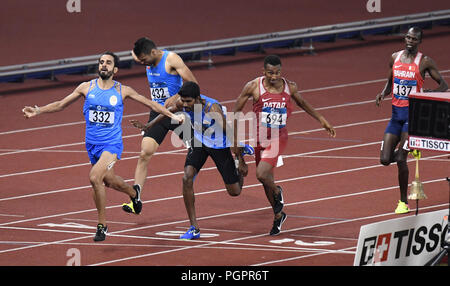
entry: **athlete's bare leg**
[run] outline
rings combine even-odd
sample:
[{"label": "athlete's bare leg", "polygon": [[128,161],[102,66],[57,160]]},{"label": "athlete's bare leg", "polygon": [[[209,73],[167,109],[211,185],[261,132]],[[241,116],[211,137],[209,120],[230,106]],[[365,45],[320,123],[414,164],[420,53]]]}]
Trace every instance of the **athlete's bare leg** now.
[{"label": "athlete's bare leg", "polygon": [[[407,164],[407,158],[408,152],[405,148],[405,144],[408,138],[408,133],[403,132],[400,138],[393,134],[387,132],[384,136],[382,146],[380,154],[380,163],[388,167],[390,163],[397,162],[398,172],[398,177],[400,192],[400,200],[404,202],[404,203],[408,203],[407,196],[407,192],[409,176],[409,172]],[[398,144],[398,151],[394,151]]]},{"label": "athlete's bare leg", "polygon": [[106,203],[106,194],[105,187],[103,183],[104,178],[108,170],[108,166],[111,166],[117,159],[117,155],[104,151],[98,161],[92,168],[89,174],[89,179],[94,191],[93,193],[93,197],[98,213],[98,223],[101,224],[106,225],[105,209]]},{"label": "athlete's bare leg", "polygon": [[[279,194],[280,191],[274,181],[273,170],[273,166],[266,162],[262,161],[260,161],[257,167],[256,172],[257,179],[262,183],[265,191],[266,196],[268,200],[272,207],[272,209],[275,205],[275,202],[274,197]],[[275,214],[275,219],[279,219],[281,216],[281,212]]]},{"label": "athlete's bare leg", "polygon": [[113,189],[126,194],[132,198],[136,198],[136,192],[133,188],[133,187],[126,183],[123,179],[123,178],[115,174],[113,169],[111,168],[112,169],[108,170],[104,178],[104,180],[105,186]]},{"label": "athlete's bare leg", "polygon": [[409,176],[409,171],[407,161],[408,150],[405,149],[407,143],[408,137],[408,133],[404,132],[401,135],[401,139],[399,145],[398,151],[395,159],[397,163],[398,171],[398,177],[400,192],[400,198],[402,202],[408,203],[407,195]]},{"label": "athlete's bare leg", "polygon": [[183,183],[183,197],[185,205],[186,210],[190,221],[191,226],[193,226],[197,229],[199,229],[199,227],[198,223],[196,219],[195,204],[195,197],[193,188],[193,184],[194,178],[197,173],[197,170],[192,166],[186,166],[184,170]]},{"label": "athlete's bare leg", "polygon": [[143,137],[141,144],[141,151],[136,168],[135,172],[135,176],[134,183],[140,185],[142,191],[143,190],[144,184],[147,176],[148,170],[148,165],[151,158],[156,151],[158,149],[159,145],[153,138],[149,137]]},{"label": "athlete's bare leg", "polygon": [[385,133],[383,138],[381,150],[380,155],[380,163],[385,166],[388,166],[395,161],[396,154],[395,153],[395,149],[398,144],[400,140],[400,138],[399,137],[393,134],[389,133]]}]

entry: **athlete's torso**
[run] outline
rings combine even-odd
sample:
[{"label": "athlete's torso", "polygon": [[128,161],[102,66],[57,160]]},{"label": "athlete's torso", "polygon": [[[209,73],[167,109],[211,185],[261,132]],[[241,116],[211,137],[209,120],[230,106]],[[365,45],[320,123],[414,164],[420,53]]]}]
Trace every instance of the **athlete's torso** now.
[{"label": "athlete's torso", "polygon": [[163,55],[157,66],[146,66],[146,72],[149,84],[151,97],[152,100],[157,102],[162,105],[164,105],[165,101],[170,97],[176,94],[180,88],[182,84],[182,79],[180,75],[173,75],[166,72],[165,66],[167,58],[169,51],[163,50]]},{"label": "athlete's torso", "polygon": [[408,97],[410,93],[418,92],[422,92],[423,83],[424,81],[420,72],[420,62],[422,58],[422,53],[418,52],[414,60],[410,63],[405,63],[401,62],[401,58],[404,51],[399,51],[392,67],[393,74],[392,87],[392,105],[399,107],[405,107],[409,106]]},{"label": "athlete's torso", "polygon": [[280,132],[287,132],[286,124],[292,110],[290,91],[288,83],[284,78],[282,79],[284,83],[284,90],[280,93],[269,93],[264,86],[263,81],[264,77],[258,78],[259,90],[259,97],[257,101],[253,103],[253,111],[256,115],[257,121],[257,129],[259,130],[261,127],[271,129],[280,129]]},{"label": "athlete's torso", "polygon": [[224,118],[225,114],[223,108],[217,100],[208,97],[201,94],[201,99],[205,100],[205,105],[201,107],[201,110],[194,107],[194,111],[185,111],[189,116],[194,130],[194,134],[195,138],[201,142],[206,146],[210,148],[218,149],[222,149],[230,146],[230,143],[225,134],[221,125],[216,122],[216,120],[220,120],[220,115],[212,116],[209,112],[213,104],[218,104],[221,108]]},{"label": "athlete's torso", "polygon": [[122,142],[122,130],[121,125],[123,113],[123,103],[121,91],[122,85],[118,82],[114,81],[114,86],[106,90],[100,88],[97,83],[98,79],[91,80],[89,90],[87,94],[83,108],[83,112],[86,123],[86,142],[93,144],[113,144]]}]

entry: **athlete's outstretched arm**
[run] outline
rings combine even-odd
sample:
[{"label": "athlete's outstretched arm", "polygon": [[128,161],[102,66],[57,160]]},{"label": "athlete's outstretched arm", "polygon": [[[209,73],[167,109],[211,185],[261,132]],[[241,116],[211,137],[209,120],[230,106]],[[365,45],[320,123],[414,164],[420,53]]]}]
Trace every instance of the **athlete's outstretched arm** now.
[{"label": "athlete's outstretched arm", "polygon": [[36,104],[34,107],[29,106],[25,106],[22,110],[26,118],[30,118],[42,113],[48,113],[57,112],[62,110],[82,96],[85,96],[89,88],[89,82],[83,82],[70,94],[60,100],[53,102],[39,108]]},{"label": "athlete's outstretched arm", "polygon": [[124,99],[128,97],[150,108],[156,112],[157,112],[175,120],[179,122],[179,123],[183,122],[184,118],[182,115],[178,115],[174,114],[168,110],[168,109],[157,103],[139,94],[132,88],[128,86],[122,86],[122,94]]},{"label": "athlete's outstretched arm", "polygon": [[298,91],[297,85],[293,82],[289,82],[289,87],[291,92],[291,96],[298,106],[307,112],[307,113],[318,121],[319,121],[322,126],[330,135],[330,136],[334,137],[336,136],[336,132],[333,126],[318,112],[302,97]]},{"label": "athlete's outstretched arm", "polygon": [[[167,116],[163,114],[159,114],[158,116],[151,121],[145,124],[144,124],[137,120],[130,120],[130,123],[135,127],[144,131],[151,128],[156,124],[163,120],[163,119],[167,117]],[[182,110],[181,106],[177,104],[175,105],[173,105],[167,108],[170,112],[174,113]]]}]

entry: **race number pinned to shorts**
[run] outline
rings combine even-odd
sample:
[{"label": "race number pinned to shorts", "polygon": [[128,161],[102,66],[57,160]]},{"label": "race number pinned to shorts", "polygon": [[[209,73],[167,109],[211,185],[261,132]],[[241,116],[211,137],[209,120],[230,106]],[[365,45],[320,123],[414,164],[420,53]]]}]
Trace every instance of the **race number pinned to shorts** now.
[{"label": "race number pinned to shorts", "polygon": [[160,102],[164,102],[167,98],[171,97],[170,96],[169,90],[167,84],[163,82],[159,82],[155,83],[152,82],[150,87],[151,95],[152,100],[155,101]]},{"label": "race number pinned to shorts", "polygon": [[286,108],[281,108],[265,107],[262,109],[261,116],[261,122],[264,127],[271,128],[282,128],[286,126],[287,116],[287,112]]},{"label": "race number pinned to shorts", "polygon": [[101,106],[90,106],[89,109],[89,122],[92,124],[96,124],[102,126],[110,126],[114,124],[114,118],[115,114],[113,110],[109,110],[107,107]]}]

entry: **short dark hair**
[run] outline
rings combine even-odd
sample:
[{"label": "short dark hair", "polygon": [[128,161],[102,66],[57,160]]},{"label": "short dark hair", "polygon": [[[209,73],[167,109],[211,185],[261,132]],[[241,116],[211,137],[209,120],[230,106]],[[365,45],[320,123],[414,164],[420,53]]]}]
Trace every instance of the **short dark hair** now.
[{"label": "short dark hair", "polygon": [[195,99],[199,97],[200,95],[200,89],[198,84],[194,82],[190,81],[187,81],[186,83],[185,81],[178,92],[179,96],[184,98],[185,97],[190,97]]},{"label": "short dark hair", "polygon": [[136,56],[140,56],[142,54],[150,54],[151,50],[157,48],[155,43],[153,41],[146,37],[141,37],[143,38],[139,38],[134,44],[134,46],[133,51]]},{"label": "short dark hair", "polygon": [[269,64],[273,66],[280,65],[281,67],[281,60],[279,56],[275,55],[269,55],[265,57],[264,62],[264,67],[265,67]]},{"label": "short dark hair", "polygon": [[415,26],[411,27],[408,31],[408,32],[411,31],[414,33],[419,34],[419,40],[422,40],[423,32],[422,28],[421,28],[417,26]]},{"label": "short dark hair", "polygon": [[119,61],[119,57],[115,54],[114,53],[109,51],[106,51],[100,55],[99,59],[100,61],[100,58],[104,55],[109,55],[113,57],[114,61],[114,67],[118,67]]}]

